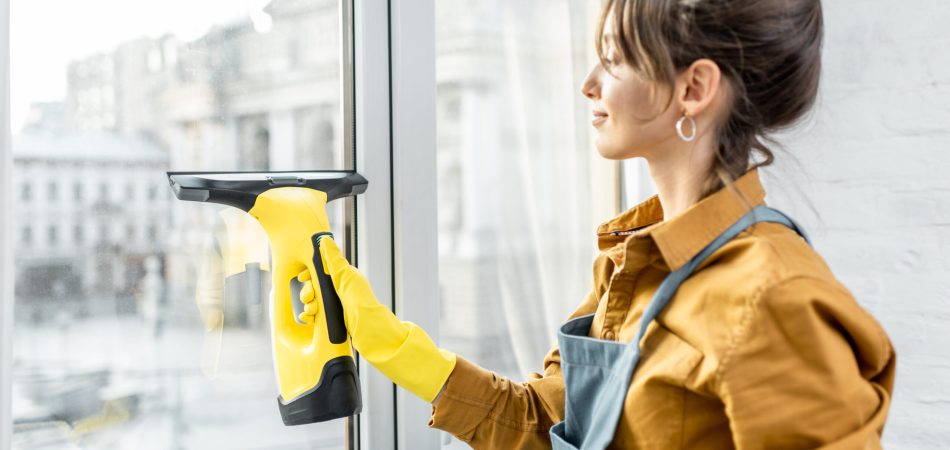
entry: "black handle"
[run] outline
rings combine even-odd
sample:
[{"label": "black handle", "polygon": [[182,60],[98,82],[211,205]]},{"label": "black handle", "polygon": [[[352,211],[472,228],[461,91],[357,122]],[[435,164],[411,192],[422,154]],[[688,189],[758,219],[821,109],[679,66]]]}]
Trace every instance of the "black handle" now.
[{"label": "black handle", "polygon": [[319,246],[319,241],[322,236],[327,236],[332,238],[332,233],[328,232],[322,232],[312,235],[313,253],[313,263],[316,270],[317,280],[321,294],[327,323],[328,335],[331,343],[338,344],[346,342],[347,338],[342,304],[333,284],[332,279],[329,274],[325,273]]}]

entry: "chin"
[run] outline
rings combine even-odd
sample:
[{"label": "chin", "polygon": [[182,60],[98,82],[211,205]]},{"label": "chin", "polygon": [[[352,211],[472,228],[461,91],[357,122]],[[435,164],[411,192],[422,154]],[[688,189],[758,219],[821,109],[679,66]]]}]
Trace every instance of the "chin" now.
[{"label": "chin", "polygon": [[626,149],[622,149],[615,146],[597,144],[596,146],[599,154],[604,158],[610,160],[624,160],[640,156],[637,152]]},{"label": "chin", "polygon": [[613,153],[606,153],[602,151],[599,151],[600,155],[605,159],[609,160],[618,161],[622,160],[627,159],[627,158],[621,155]]}]

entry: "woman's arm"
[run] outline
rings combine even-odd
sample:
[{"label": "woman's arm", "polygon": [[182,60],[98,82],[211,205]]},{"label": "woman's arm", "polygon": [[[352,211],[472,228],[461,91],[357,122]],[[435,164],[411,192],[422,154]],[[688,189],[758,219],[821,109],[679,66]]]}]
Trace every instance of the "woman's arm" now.
[{"label": "woman's arm", "polygon": [[429,426],[446,431],[477,449],[526,448],[550,448],[549,429],[564,417],[564,385],[558,365],[548,365],[545,375],[531,374],[527,382],[517,382],[498,375],[458,356],[454,371],[447,381],[429,422]]},{"label": "woman's arm", "polygon": [[750,306],[742,329],[735,330],[735,347],[723,356],[718,378],[717,389],[724,404],[737,449],[782,448],[880,448],[880,439],[893,387],[896,360],[890,342],[877,322],[858,305],[846,289],[829,281],[810,277],[795,277],[771,287]]},{"label": "woman's arm", "polygon": [[[516,382],[496,374],[460,357],[453,371],[433,405],[433,413],[428,426],[447,431],[477,449],[550,448],[549,428],[564,418],[564,382],[561,371],[559,350],[556,344],[544,359],[544,374],[532,373],[525,382]],[[614,267],[607,255],[601,254],[594,264],[594,279],[593,288],[579,307],[570,315],[568,319],[594,313]]]},{"label": "woman's arm", "polygon": [[[523,448],[550,447],[548,429],[563,417],[564,399],[564,382],[561,376],[559,352],[555,346],[545,360],[545,375],[532,374],[527,382],[513,382],[436,346],[422,329],[413,323],[401,321],[387,308],[379,303],[365,277],[345,260],[330,237],[319,240],[319,247],[326,271],[331,277],[342,304],[346,326],[354,346],[366,360],[397,384],[434,405],[430,426],[448,431],[477,448]],[[594,313],[607,278],[603,275],[613,271],[603,254],[595,263],[595,288],[571,317]],[[307,270],[297,276],[300,281],[307,282],[301,292],[301,300],[306,304],[300,320],[311,321],[319,314],[320,302],[315,301],[315,293]]]}]

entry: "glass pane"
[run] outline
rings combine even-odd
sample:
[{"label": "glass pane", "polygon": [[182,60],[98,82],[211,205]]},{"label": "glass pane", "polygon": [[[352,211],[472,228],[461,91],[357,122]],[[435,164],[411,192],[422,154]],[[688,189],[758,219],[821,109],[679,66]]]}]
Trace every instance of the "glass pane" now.
[{"label": "glass pane", "polygon": [[[174,199],[165,171],[215,171],[352,169],[352,154],[343,153],[345,119],[342,113],[340,0],[231,0],[126,2],[115,0],[12,0],[11,45],[15,218],[14,447],[18,449],[165,449],[172,448],[287,449],[346,449],[347,420],[285,428],[278,409],[268,312],[270,251],[259,225],[238,209]],[[342,246],[353,229],[351,201],[337,201],[330,205],[331,225]]]},{"label": "glass pane", "polygon": [[[530,372],[543,372],[542,360],[555,341],[555,329],[580,304],[590,287],[592,262],[596,252],[595,224],[610,218],[612,178],[595,176],[600,161],[590,134],[590,105],[580,92],[581,82],[596,62],[593,45],[594,26],[600,5],[588,0],[530,0],[513,2],[497,0],[453,0],[436,2],[437,31],[439,234],[441,302],[441,344],[478,364],[516,380],[524,380]],[[451,446],[465,447],[456,441]]]}]

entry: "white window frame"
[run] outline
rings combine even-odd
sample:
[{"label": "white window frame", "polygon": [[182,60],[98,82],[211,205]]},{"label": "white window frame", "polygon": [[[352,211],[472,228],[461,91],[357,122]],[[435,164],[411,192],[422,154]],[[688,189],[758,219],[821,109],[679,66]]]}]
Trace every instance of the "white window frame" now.
[{"label": "white window frame", "polygon": [[[437,195],[435,1],[390,1],[391,100],[392,124],[393,245],[395,276],[395,311],[402,320],[412,321],[425,329],[435,342],[439,342],[440,311],[439,306]],[[427,426],[432,409],[430,405],[404,390],[398,389],[396,399],[397,449],[439,450],[442,433]]]},{"label": "white window frame", "polygon": [[4,100],[0,106],[0,124],[2,124],[0,152],[0,270],[0,448],[12,448],[12,354],[14,293],[13,286],[13,244],[12,240],[13,204],[12,163],[10,107],[9,63],[10,9],[9,0],[0,0],[0,88]]},{"label": "white window frame", "polygon": [[[390,155],[388,4],[387,0],[354,1],[354,37],[355,95],[357,171],[364,175],[370,183],[366,193],[357,199],[357,264],[368,278],[381,302],[392,307],[392,261]],[[395,448],[394,386],[390,381],[360,359],[360,372],[363,408],[358,420],[360,443],[350,448],[377,448],[388,450]]]},{"label": "white window frame", "polygon": [[[354,6],[357,168],[370,182],[367,192],[357,200],[358,266],[366,273],[380,301],[394,309],[399,318],[417,323],[439,342],[436,162],[435,3],[392,0],[360,0]],[[364,410],[360,417],[360,448],[438,450],[442,433],[427,427],[431,407],[404,390],[396,388],[387,378],[361,360],[360,368],[363,388]]]}]

